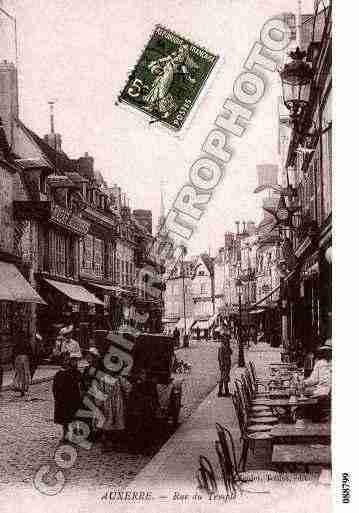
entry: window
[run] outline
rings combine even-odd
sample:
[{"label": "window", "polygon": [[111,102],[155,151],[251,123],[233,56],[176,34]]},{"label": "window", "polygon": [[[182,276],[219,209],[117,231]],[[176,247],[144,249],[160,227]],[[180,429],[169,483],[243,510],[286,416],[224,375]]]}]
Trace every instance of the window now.
[{"label": "window", "polygon": [[322,165],[323,195],[323,220],[331,213],[332,193],[332,123],[331,100],[331,92],[330,90],[323,109],[321,113],[322,137],[321,141],[322,147]]},{"label": "window", "polygon": [[201,294],[205,294],[206,292],[206,285],[203,281],[200,285],[200,292]]}]

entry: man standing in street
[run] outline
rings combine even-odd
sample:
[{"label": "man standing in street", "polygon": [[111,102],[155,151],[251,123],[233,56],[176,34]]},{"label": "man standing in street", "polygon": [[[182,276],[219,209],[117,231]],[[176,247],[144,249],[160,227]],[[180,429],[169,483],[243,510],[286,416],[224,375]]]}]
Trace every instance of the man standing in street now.
[{"label": "man standing in street", "polygon": [[[230,340],[227,331],[221,328],[220,333],[220,346],[218,350],[218,358],[220,373],[219,389],[218,393],[218,397],[230,397],[229,387],[231,363],[231,357],[232,351],[230,347]],[[224,393],[222,392],[224,387]]]}]

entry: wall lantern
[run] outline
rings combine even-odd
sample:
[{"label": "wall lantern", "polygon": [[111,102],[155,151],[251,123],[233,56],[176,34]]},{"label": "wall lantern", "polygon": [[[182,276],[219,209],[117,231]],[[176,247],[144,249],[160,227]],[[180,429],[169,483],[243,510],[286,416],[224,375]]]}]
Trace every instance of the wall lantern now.
[{"label": "wall lantern", "polygon": [[286,64],[280,72],[281,84],[282,82],[283,100],[285,105],[289,111],[293,122],[295,123],[305,108],[309,101],[311,86],[313,79],[313,71],[309,64],[303,61],[304,57],[306,56],[306,52],[302,51],[297,46],[296,50],[289,53],[292,61]]}]

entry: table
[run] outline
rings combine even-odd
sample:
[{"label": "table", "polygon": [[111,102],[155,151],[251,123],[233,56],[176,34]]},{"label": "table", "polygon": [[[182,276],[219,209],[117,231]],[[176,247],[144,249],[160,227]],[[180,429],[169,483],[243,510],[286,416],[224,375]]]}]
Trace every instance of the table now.
[{"label": "table", "polygon": [[317,465],[330,466],[331,462],[331,451],[330,446],[319,444],[299,444],[293,445],[281,444],[279,445],[274,445],[272,456],[272,463],[283,470],[283,467],[292,465],[296,466],[301,465],[307,466],[312,465]]},{"label": "table", "polygon": [[252,405],[256,405],[274,407],[284,407],[282,408],[291,407],[295,407],[307,405],[314,405],[318,403],[318,398],[314,398],[298,399],[293,403],[289,398],[276,398],[272,399],[264,398],[257,398],[252,401]]},{"label": "table", "polygon": [[273,399],[284,398],[288,397],[289,398],[292,394],[293,396],[293,389],[284,389],[282,390],[276,390],[268,391],[266,395],[267,395],[269,399]]},{"label": "table", "polygon": [[321,423],[305,422],[304,427],[300,428],[293,424],[279,424],[273,427],[273,428],[270,432],[271,437],[273,437],[273,441],[275,444],[280,443],[289,443],[293,444],[307,442],[319,442],[327,445],[330,443],[331,433],[331,427],[329,422]]},{"label": "table", "polygon": [[280,414],[274,409],[279,408],[283,408],[285,411],[284,415],[289,422],[294,422],[294,414],[297,408],[301,406],[316,405],[318,402],[318,398],[314,398],[298,399],[293,403],[289,398],[279,398],[271,399],[263,398],[253,399],[252,405],[267,406],[271,408],[273,415],[280,416]]}]

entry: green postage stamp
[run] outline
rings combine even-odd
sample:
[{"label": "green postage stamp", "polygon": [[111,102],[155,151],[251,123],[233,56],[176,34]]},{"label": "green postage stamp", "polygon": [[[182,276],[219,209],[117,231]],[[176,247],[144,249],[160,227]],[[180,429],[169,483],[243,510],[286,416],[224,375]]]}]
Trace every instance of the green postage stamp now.
[{"label": "green postage stamp", "polygon": [[217,56],[183,38],[162,26],[157,25],[137,64],[130,76],[122,92],[118,97],[118,102],[123,102],[143,112],[152,118],[150,123],[158,121],[177,131],[181,129],[195,103],[218,59]]}]

